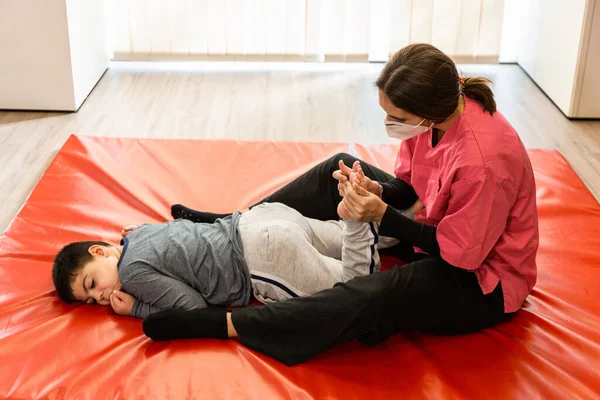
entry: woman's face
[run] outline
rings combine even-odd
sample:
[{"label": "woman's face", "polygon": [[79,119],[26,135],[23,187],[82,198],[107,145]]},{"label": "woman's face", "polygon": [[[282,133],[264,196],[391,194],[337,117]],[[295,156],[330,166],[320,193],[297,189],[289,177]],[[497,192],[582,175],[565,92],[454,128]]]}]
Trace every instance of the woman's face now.
[{"label": "woman's face", "polygon": [[383,91],[379,90],[378,92],[379,96],[379,103],[381,107],[387,114],[386,119],[387,120],[415,126],[420,124],[426,126],[430,125],[432,121],[425,120],[424,122],[422,117],[419,117],[404,110],[395,106],[388,97]]}]

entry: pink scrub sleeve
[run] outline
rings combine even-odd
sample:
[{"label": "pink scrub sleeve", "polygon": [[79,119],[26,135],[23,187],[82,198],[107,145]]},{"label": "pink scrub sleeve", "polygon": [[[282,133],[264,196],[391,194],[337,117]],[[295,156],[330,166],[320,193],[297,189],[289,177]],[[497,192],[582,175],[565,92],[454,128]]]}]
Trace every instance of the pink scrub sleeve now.
[{"label": "pink scrub sleeve", "polygon": [[452,184],[446,214],[437,227],[437,236],[442,258],[454,266],[469,270],[474,270],[480,267],[504,231],[514,197],[514,189],[504,180],[492,176],[484,175],[477,178],[460,181]]}]

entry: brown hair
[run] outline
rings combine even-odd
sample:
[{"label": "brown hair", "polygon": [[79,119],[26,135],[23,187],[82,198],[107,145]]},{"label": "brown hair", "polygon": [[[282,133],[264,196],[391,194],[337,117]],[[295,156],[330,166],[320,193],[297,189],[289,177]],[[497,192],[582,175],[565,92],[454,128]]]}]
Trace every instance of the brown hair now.
[{"label": "brown hair", "polygon": [[497,110],[489,79],[480,77],[466,77],[462,85],[460,76],[453,61],[445,54],[434,46],[427,44],[413,44],[403,48],[394,54],[386,64],[376,82],[376,86],[386,94],[395,106],[416,115],[438,123],[447,119],[457,109],[460,93],[477,101],[492,115]]}]

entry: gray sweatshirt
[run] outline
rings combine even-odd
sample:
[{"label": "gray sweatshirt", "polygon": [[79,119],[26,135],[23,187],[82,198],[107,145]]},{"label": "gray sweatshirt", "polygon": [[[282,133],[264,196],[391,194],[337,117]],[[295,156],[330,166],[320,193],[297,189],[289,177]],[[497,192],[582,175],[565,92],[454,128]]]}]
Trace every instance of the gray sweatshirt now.
[{"label": "gray sweatshirt", "polygon": [[241,241],[237,228],[240,215],[238,211],[233,216],[218,220],[212,224],[195,223],[182,219],[160,224],[148,224],[142,225],[131,232],[122,240],[123,250],[118,265],[120,280],[123,290],[136,298],[132,311],[133,316],[143,318],[155,312],[169,308],[193,309],[206,307],[206,304],[239,306],[248,304],[251,294],[251,283],[248,269],[244,260]]}]

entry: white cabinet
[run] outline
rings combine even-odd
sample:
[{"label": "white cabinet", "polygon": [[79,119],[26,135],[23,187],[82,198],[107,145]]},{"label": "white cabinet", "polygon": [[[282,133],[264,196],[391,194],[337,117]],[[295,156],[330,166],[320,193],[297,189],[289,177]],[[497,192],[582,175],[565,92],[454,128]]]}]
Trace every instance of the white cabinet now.
[{"label": "white cabinet", "polygon": [[583,52],[577,86],[575,96],[578,101],[574,108],[576,116],[583,118],[600,118],[600,1],[596,0],[593,12],[585,16],[591,20],[586,26],[590,32],[586,34],[589,38],[586,49]]},{"label": "white cabinet", "polygon": [[600,79],[594,76],[600,71],[600,4],[600,0],[528,0],[523,3],[524,25],[520,27],[513,27],[522,31],[517,58],[519,64],[566,116],[573,118],[600,118],[600,107],[599,103]]},{"label": "white cabinet", "polygon": [[73,111],[77,110],[98,81],[108,66],[109,56],[106,46],[104,12],[104,0],[0,0],[0,109],[50,110]]},{"label": "white cabinet", "polygon": [[522,31],[519,38],[518,58],[517,59],[519,64],[530,76],[534,75],[536,61],[538,40],[540,29],[542,13],[540,9],[541,0],[528,0],[523,5],[521,10],[525,16],[514,22],[522,24],[515,26],[511,25],[502,27],[505,29],[513,29]]}]

